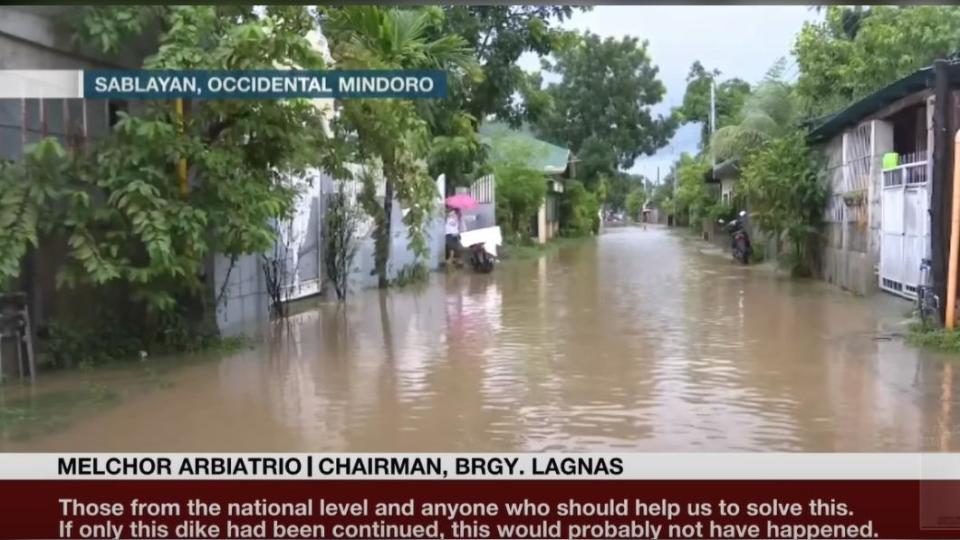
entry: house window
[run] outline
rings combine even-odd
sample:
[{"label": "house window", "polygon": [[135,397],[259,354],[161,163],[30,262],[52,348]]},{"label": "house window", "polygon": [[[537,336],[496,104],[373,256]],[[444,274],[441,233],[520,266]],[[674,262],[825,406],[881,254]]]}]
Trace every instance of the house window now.
[{"label": "house window", "polygon": [[99,100],[90,100],[84,102],[87,136],[92,139],[96,139],[102,137],[107,133],[110,126],[108,112],[105,101]]},{"label": "house window", "polygon": [[24,124],[26,127],[26,145],[33,144],[39,141],[41,137],[42,127],[42,113],[41,100],[37,99],[28,99],[23,101],[24,109]]},{"label": "house window", "polygon": [[893,149],[899,156],[899,164],[915,163],[926,160],[927,137],[926,114],[926,104],[922,103],[917,106],[906,108],[887,119],[893,126]]},{"label": "house window", "polygon": [[14,99],[0,99],[0,160],[15,160],[20,158],[22,154],[22,135],[21,131],[22,113],[21,101]]},{"label": "house window", "polygon": [[47,99],[43,100],[45,127],[45,135],[49,137],[56,137],[62,141],[65,134],[65,128],[64,99]]}]

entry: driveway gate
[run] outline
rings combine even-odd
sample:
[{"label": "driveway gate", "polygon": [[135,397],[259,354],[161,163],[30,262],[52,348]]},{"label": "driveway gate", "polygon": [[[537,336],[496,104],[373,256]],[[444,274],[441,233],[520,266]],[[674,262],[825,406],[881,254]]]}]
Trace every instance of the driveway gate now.
[{"label": "driveway gate", "polygon": [[907,298],[915,298],[920,275],[921,260],[928,256],[930,242],[929,191],[927,176],[927,161],[904,164],[883,172],[883,183],[881,205],[882,209],[879,284],[882,289]]}]

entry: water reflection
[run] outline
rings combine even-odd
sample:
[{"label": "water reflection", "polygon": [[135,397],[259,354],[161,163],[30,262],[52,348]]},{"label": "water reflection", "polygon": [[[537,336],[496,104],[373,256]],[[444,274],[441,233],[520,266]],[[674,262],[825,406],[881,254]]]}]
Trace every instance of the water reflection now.
[{"label": "water reflection", "polygon": [[663,230],[623,229],[535,260],[506,263],[490,275],[456,274],[433,276],[427,287],[391,292],[365,291],[344,307],[329,305],[296,316],[260,348],[214,362],[200,363],[176,372],[174,383],[80,420],[59,431],[24,441],[0,440],[0,448],[11,450],[455,451],[530,450],[956,450],[956,374],[950,359],[914,349],[885,336],[909,305],[891,298],[856,299],[821,283],[790,281],[759,268],[738,266],[721,257],[700,253],[697,244]]}]

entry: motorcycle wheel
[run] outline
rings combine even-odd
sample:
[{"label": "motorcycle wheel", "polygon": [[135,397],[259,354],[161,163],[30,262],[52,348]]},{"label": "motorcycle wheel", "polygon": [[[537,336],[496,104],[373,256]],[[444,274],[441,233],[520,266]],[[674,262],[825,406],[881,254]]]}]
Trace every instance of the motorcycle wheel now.
[{"label": "motorcycle wheel", "polygon": [[482,273],[488,273],[492,271],[494,264],[492,258],[486,251],[474,252],[472,256],[473,267],[475,271]]},{"label": "motorcycle wheel", "polygon": [[745,265],[749,263],[750,250],[746,247],[742,241],[739,241],[737,247],[735,251],[735,258],[741,263]]}]

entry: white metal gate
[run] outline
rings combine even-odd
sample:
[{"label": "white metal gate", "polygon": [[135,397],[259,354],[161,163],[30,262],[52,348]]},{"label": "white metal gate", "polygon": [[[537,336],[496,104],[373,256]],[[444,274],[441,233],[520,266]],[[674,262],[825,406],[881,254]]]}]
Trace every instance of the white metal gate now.
[{"label": "white metal gate", "polygon": [[927,176],[927,161],[900,165],[893,169],[883,171],[883,184],[881,204],[881,238],[879,284],[882,289],[909,298],[915,298],[920,276],[920,267],[922,259],[928,256],[930,242],[929,195]]}]

